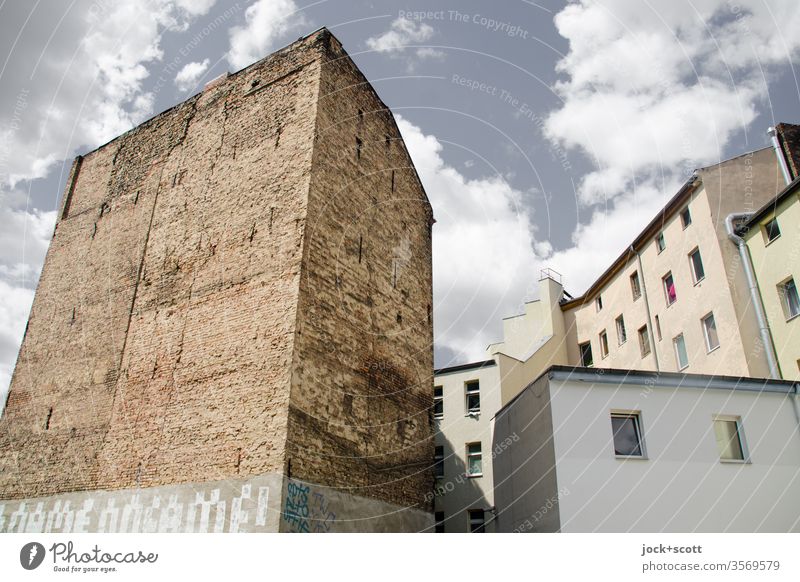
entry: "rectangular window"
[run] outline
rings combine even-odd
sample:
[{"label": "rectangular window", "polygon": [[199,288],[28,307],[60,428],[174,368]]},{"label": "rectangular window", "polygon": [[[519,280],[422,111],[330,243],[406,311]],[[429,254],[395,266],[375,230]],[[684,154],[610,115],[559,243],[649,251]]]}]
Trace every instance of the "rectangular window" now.
[{"label": "rectangular window", "polygon": [[663,232],[661,232],[657,235],[656,239],[656,243],[657,249],[659,254],[665,250],[666,246],[665,238]]},{"label": "rectangular window", "polygon": [[651,353],[650,340],[647,325],[646,325],[638,329],[639,342],[640,346],[641,356],[644,357]]},{"label": "rectangular window", "polygon": [[619,315],[615,320],[618,339],[618,344],[621,345],[625,343],[627,339],[626,331],[625,326],[624,319],[623,315]]},{"label": "rectangular window", "polygon": [[435,533],[445,533],[445,528],[444,524],[445,518],[443,511],[435,511]]},{"label": "rectangular window", "polygon": [[701,320],[704,332],[705,339],[708,353],[720,346],[715,320],[713,313],[710,313]]},{"label": "rectangular window", "polygon": [[764,224],[764,228],[763,235],[764,233],[765,242],[768,244],[780,237],[781,233],[776,217]]},{"label": "rectangular window", "polygon": [[443,408],[444,404],[443,395],[443,386],[435,386],[434,389],[433,408],[433,412],[434,418],[439,419],[443,418]]},{"label": "rectangular window", "polygon": [[585,342],[587,343],[579,344],[579,348],[581,360],[581,365],[585,367],[592,367],[593,363],[591,344],[590,342]]},{"label": "rectangular window", "polygon": [[641,297],[641,288],[639,276],[638,271],[635,271],[630,277],[630,283],[631,287],[632,295],[634,301]]},{"label": "rectangular window", "polygon": [[598,295],[595,300],[596,310],[597,312],[601,311],[603,307],[602,296],[603,295]]},{"label": "rectangular window", "polygon": [[435,463],[435,478],[444,478],[444,446],[435,446],[435,455],[434,459]]},{"label": "rectangular window", "polygon": [[676,301],[677,297],[674,281],[673,277],[671,272],[668,272],[662,279],[666,302],[668,306],[671,305]]},{"label": "rectangular window", "polygon": [[689,255],[690,264],[693,276],[693,280],[695,284],[703,280],[705,276],[703,264],[699,249],[695,248]]},{"label": "rectangular window", "polygon": [[680,371],[688,367],[688,355],[683,334],[680,334],[673,339],[674,348],[676,357],[677,366]]},{"label": "rectangular window", "polygon": [[662,341],[662,335],[659,316],[657,314],[654,319],[655,319],[655,324],[657,337],[658,341]]},{"label": "rectangular window", "polygon": [[599,335],[600,348],[601,352],[601,357],[604,358],[608,356],[609,352],[608,340],[606,330],[602,330]]},{"label": "rectangular window", "polygon": [[689,210],[688,205],[680,214],[681,221],[683,229],[686,229],[692,222],[690,210]]},{"label": "rectangular window", "polygon": [[741,420],[737,417],[719,417],[714,419],[714,431],[720,459],[726,461],[744,461],[746,457],[742,435]]},{"label": "rectangular window", "polygon": [[466,445],[467,453],[467,475],[473,477],[482,475],[482,459],[481,442],[471,443]]},{"label": "rectangular window", "polygon": [[363,147],[363,143],[361,139],[357,137],[356,140],[356,155],[357,159],[361,158],[362,149]]},{"label": "rectangular window", "polygon": [[483,509],[476,510],[468,510],[469,518],[469,525],[471,533],[485,533],[485,513]]},{"label": "rectangular window", "polygon": [[643,457],[644,455],[640,417],[639,413],[611,413],[611,419],[614,449],[615,455],[619,456],[636,457]]},{"label": "rectangular window", "polygon": [[472,413],[480,413],[480,396],[479,381],[475,380],[465,383],[466,406],[467,414]]},{"label": "rectangular window", "polygon": [[778,289],[784,311],[784,314],[787,320],[796,317],[800,312],[800,298],[794,279],[791,278],[778,285]]}]

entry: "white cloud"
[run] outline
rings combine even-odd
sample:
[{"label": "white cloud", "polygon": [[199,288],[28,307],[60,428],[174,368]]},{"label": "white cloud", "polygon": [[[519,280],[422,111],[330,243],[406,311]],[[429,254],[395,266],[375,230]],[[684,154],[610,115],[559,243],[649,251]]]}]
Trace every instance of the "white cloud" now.
[{"label": "white cloud", "polygon": [[[533,229],[528,217],[517,205],[522,193],[513,189],[500,175],[469,180],[441,158],[442,145],[435,136],[427,135],[405,119],[397,118],[400,130],[432,204],[436,220],[433,243],[435,341],[437,346],[455,352],[457,362],[484,358],[487,345],[501,338],[501,318],[521,311],[523,298],[536,289],[537,260],[533,252]],[[444,366],[454,362],[439,362]]]},{"label": "white cloud", "polygon": [[[444,57],[444,52],[428,47],[415,48],[413,44],[427,41],[435,35],[433,27],[426,23],[399,17],[392,22],[389,30],[380,35],[368,38],[365,43],[369,49],[395,57],[399,57],[409,51],[419,60],[430,59],[440,59]],[[409,60],[409,68],[413,68],[414,62]]]},{"label": "white cloud", "polygon": [[266,56],[273,47],[273,43],[279,38],[292,31],[306,26],[306,19],[293,0],[258,0],[245,10],[245,25],[232,28],[230,32],[230,48],[227,58],[231,65],[238,70]]},{"label": "white cloud", "polygon": [[549,116],[545,126],[547,137],[565,147],[580,149],[594,161],[597,170],[584,177],[578,193],[584,204],[592,204],[621,195],[643,176],[661,174],[679,180],[688,169],[720,160],[725,146],[735,133],[747,127],[756,117],[756,105],[766,97],[769,68],[773,64],[790,62],[800,46],[800,37],[791,33],[800,23],[800,5],[794,2],[766,3],[761,0],[689,0],[655,4],[612,0],[582,0],[568,5],[554,19],[559,33],[570,41],[569,51],[556,68],[567,77],[554,86],[564,105]]},{"label": "white cloud", "polygon": [[211,61],[208,58],[201,62],[192,62],[188,63],[177,73],[174,81],[176,85],[181,92],[186,92],[195,88],[203,75],[208,69]]},{"label": "white cloud", "polygon": [[[161,39],[166,31],[181,30],[197,15],[210,8],[211,0],[193,4],[168,0],[123,1],[111,3],[78,0],[77,4],[55,9],[26,23],[25,37],[10,55],[0,92],[13,107],[4,107],[0,114],[0,185],[14,185],[22,180],[44,177],[55,162],[70,157],[79,146],[95,146],[105,142],[142,121],[152,113],[153,95],[143,90],[143,83],[148,76],[148,65],[162,58]],[[47,20],[59,17],[57,23]]]}]

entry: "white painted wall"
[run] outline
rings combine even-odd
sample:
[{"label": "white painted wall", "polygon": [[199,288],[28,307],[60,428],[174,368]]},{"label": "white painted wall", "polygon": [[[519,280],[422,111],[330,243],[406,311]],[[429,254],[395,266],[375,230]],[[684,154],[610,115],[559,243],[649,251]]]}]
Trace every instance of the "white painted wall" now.
[{"label": "white painted wall", "polygon": [[[550,380],[550,392],[558,489],[570,492],[558,495],[561,530],[565,532],[691,531],[722,532],[800,531],[800,435],[790,399],[786,394],[682,387],[660,387]],[[614,456],[610,412],[616,410],[641,410],[648,459],[619,459]],[[746,464],[720,463],[712,423],[714,414],[740,415],[751,462]]]}]

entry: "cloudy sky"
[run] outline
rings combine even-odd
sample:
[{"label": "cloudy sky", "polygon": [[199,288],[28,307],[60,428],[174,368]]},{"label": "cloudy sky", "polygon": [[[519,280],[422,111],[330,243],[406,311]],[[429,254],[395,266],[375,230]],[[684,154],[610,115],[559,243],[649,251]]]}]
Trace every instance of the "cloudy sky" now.
[{"label": "cloudy sky", "polygon": [[779,121],[800,122],[800,90],[794,64],[800,42],[800,4],[795,0],[708,0],[657,2],[620,0],[540,1],[445,0],[397,2],[350,0],[38,0],[26,2],[0,1],[0,397],[8,386],[71,159],[195,93],[214,76],[241,68],[323,25],[334,32],[395,114],[434,208],[435,342],[437,367],[482,358],[487,344],[500,338],[500,318],[520,312],[524,300],[536,297],[539,270],[547,266],[563,274],[566,290],[578,295],[630,241],[694,169],[768,144],[766,128]]}]

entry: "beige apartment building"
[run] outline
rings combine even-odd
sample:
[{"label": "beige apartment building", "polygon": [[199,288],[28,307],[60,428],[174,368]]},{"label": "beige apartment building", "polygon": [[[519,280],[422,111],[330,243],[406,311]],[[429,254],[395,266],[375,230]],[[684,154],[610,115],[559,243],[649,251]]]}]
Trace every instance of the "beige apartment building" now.
[{"label": "beige apartment building", "polygon": [[[773,201],[786,185],[786,165],[800,168],[795,126],[779,125],[780,146],[763,148],[696,171],[643,230],[582,296],[573,298],[564,291],[560,274],[547,268],[540,274],[540,299],[525,304],[521,314],[503,319],[503,340],[487,347],[493,366],[481,361],[481,369],[492,370],[492,386],[498,386],[502,408],[553,365],[574,367],[749,378],[780,378],[772,354],[772,339],[758,314],[761,302],[737,241],[732,218],[743,213],[746,217]],[[760,273],[785,287],[791,276],[798,277],[797,215],[800,204],[796,195],[782,197],[780,209],[789,208],[785,221],[793,228],[774,252],[791,253],[781,248],[794,245],[793,266],[789,271],[783,262],[764,258],[771,265]],[[783,353],[782,370],[793,362],[795,374],[800,366],[794,309],[800,304],[783,302],[791,309],[777,334]],[[441,393],[444,407],[457,406],[465,397],[466,365],[436,371],[435,386],[457,383]],[[451,442],[458,448],[475,439],[469,425],[439,424],[436,444]],[[436,500],[438,519],[450,520],[450,512],[464,502],[450,503],[462,494],[455,489],[451,492],[440,490]],[[776,293],[772,314],[784,314]],[[490,471],[495,457],[483,458],[483,470]],[[461,523],[456,530],[446,527],[444,531],[470,531]],[[484,498],[490,503],[494,494],[487,492]],[[768,220],[766,211],[755,215]],[[487,430],[482,421],[479,431]]]},{"label": "beige apartment building", "polygon": [[782,378],[800,380],[800,298],[797,293],[800,282],[800,185],[800,178],[795,178],[793,182],[777,196],[752,215],[743,226],[743,237],[747,245],[759,291],[779,372]]}]

